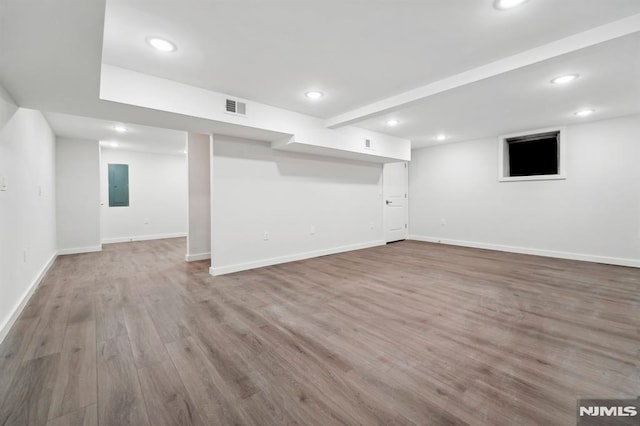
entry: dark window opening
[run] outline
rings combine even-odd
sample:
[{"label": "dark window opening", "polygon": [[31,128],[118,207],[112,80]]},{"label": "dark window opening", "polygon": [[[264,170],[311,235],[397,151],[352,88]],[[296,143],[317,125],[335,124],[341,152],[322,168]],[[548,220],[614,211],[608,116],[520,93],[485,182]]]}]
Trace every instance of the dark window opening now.
[{"label": "dark window opening", "polygon": [[510,138],[506,139],[508,152],[509,176],[514,177],[526,176],[557,175],[559,172],[559,142],[558,140],[559,132],[548,133]]}]

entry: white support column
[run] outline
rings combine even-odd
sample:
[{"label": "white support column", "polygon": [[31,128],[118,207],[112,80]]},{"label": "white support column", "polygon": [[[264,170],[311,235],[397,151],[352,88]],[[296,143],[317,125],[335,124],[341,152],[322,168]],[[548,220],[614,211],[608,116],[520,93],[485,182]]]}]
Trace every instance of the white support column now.
[{"label": "white support column", "polygon": [[187,133],[187,142],[188,186],[188,232],[186,261],[193,261],[211,259],[211,230],[210,223],[211,219],[210,208],[211,201],[210,180],[210,135],[191,133]]}]

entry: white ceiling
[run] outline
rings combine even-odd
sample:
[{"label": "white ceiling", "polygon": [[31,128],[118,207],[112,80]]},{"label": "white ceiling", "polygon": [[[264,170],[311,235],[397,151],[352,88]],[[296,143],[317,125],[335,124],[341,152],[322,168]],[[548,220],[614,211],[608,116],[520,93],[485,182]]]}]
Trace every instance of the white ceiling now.
[{"label": "white ceiling", "polygon": [[[433,96],[394,112],[360,122],[358,126],[412,140],[412,148],[418,148],[443,142],[435,140],[437,134],[447,135],[446,143],[536,129],[558,125],[564,125],[640,113],[640,32],[631,36],[621,38],[503,74]],[[561,86],[549,83],[555,77],[568,74],[580,74],[579,79]],[[575,112],[583,109],[596,109],[595,113],[587,118],[574,116]],[[391,129],[385,123],[392,118],[398,119],[401,123]]]},{"label": "white ceiling", "polygon": [[[640,0],[532,0],[511,11],[495,11],[491,0],[224,0],[217,1],[193,0],[93,0],[85,3],[74,0],[0,0],[0,81],[21,106],[78,117],[77,129],[85,129],[83,117],[200,132],[221,133],[264,140],[278,138],[270,132],[100,100],[98,96],[101,61],[119,66],[320,117],[332,117],[374,102],[613,21],[640,13]],[[599,111],[582,122],[639,112],[638,29],[635,34],[501,74],[394,108],[394,114],[402,123],[394,129],[381,125],[386,116],[360,118],[353,124],[412,139],[417,147],[432,143],[434,133],[445,132],[455,141],[578,121],[572,111],[587,104]],[[178,52],[161,55],[147,47],[143,39],[150,35],[165,36],[178,44]],[[568,87],[550,87],[548,79],[567,70],[581,73],[581,78]],[[309,102],[302,94],[309,89],[320,89],[327,94],[320,102]],[[64,126],[51,119],[57,133],[74,128],[71,117]]]},{"label": "white ceiling", "polygon": [[245,127],[107,101],[99,100],[100,75],[102,51],[102,38],[104,23],[105,0],[78,1],[74,0],[0,0],[0,82],[21,107],[82,117],[92,117],[109,121],[129,123],[203,133],[217,133],[265,141],[282,138],[286,135],[259,129]]},{"label": "white ceiling", "polygon": [[[640,12],[640,0],[533,0],[516,9],[501,12],[492,7],[493,0],[322,0],[283,0],[277,1],[249,0],[219,1],[185,0],[178,2],[151,0],[107,0],[102,62],[320,117],[327,118],[360,106],[597,26]],[[145,44],[145,38],[154,35],[166,37],[179,45],[176,53],[159,55]],[[315,88],[327,94],[321,102],[308,102],[303,93]]]},{"label": "white ceiling", "polygon": [[[128,123],[77,116],[66,114],[47,112],[45,116],[55,134],[61,137],[77,139],[99,140],[105,147],[112,147],[116,143],[118,149],[132,150],[144,152],[149,152],[178,155],[183,155],[186,148],[186,132],[182,131],[152,127]],[[123,133],[115,131],[115,126],[122,126],[128,130]]]}]

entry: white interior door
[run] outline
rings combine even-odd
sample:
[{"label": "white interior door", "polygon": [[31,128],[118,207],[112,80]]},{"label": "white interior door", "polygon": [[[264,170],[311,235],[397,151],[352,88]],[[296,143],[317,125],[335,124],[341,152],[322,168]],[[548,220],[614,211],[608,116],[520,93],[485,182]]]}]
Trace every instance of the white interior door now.
[{"label": "white interior door", "polygon": [[406,162],[400,162],[398,163],[386,163],[383,167],[383,201],[385,238],[387,242],[402,240],[406,238],[408,225],[408,167]]}]

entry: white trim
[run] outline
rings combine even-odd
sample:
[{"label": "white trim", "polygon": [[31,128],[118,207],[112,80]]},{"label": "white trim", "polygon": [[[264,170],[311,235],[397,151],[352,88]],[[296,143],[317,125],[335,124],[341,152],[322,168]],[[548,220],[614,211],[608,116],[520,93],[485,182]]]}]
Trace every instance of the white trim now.
[{"label": "white trim", "polygon": [[199,261],[204,260],[211,259],[211,254],[212,253],[208,252],[207,253],[203,253],[189,254],[185,255],[185,260],[188,262]]},{"label": "white trim", "polygon": [[59,255],[79,254],[86,253],[98,252],[102,251],[102,245],[98,245],[100,246],[81,247],[75,248],[59,249],[57,253]]},{"label": "white trim", "polygon": [[185,237],[188,235],[185,233],[174,233],[172,234],[162,234],[141,236],[123,237],[111,238],[107,238],[102,240],[102,244],[120,243],[124,242],[143,241],[161,239],[177,238],[181,237]]},{"label": "white trim", "polygon": [[566,179],[566,176],[557,174],[555,175],[533,175],[529,176],[507,177],[499,177],[499,182],[504,182],[525,181],[531,181],[554,180],[562,180]]},{"label": "white trim", "polygon": [[467,241],[440,238],[425,236],[409,235],[406,239],[411,240],[475,248],[523,254],[590,262],[629,267],[640,268],[640,260],[624,258],[619,258],[596,255],[531,248],[504,245],[488,243]]},{"label": "white trim", "polygon": [[56,260],[58,253],[54,252],[53,254],[38,274],[25,293],[14,308],[11,314],[0,328],[0,343],[2,343],[8,334],[10,330],[28,302],[42,280]]},{"label": "white trim", "polygon": [[212,266],[209,270],[210,274],[215,276],[253,269],[268,266],[296,261],[327,255],[357,250],[385,245],[386,241],[381,240],[366,243],[356,244],[302,253],[274,258],[260,260],[239,264],[218,267]]}]

